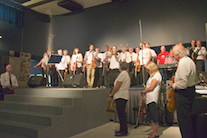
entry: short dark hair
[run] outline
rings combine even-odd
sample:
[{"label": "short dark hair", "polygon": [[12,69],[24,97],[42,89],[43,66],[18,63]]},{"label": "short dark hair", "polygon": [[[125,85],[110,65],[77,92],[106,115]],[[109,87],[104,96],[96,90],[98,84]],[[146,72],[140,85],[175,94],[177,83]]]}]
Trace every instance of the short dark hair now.
[{"label": "short dark hair", "polygon": [[120,66],[121,70],[127,70],[129,68],[129,64],[126,62],[120,62]]}]

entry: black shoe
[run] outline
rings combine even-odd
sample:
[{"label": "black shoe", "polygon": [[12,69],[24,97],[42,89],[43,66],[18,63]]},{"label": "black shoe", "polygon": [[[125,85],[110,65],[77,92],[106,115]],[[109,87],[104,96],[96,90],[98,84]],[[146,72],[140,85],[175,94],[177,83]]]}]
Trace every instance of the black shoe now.
[{"label": "black shoe", "polygon": [[115,130],[115,133],[120,133],[120,130]]},{"label": "black shoe", "polygon": [[118,137],[123,136],[127,136],[129,134],[127,133],[117,133],[114,135]]}]

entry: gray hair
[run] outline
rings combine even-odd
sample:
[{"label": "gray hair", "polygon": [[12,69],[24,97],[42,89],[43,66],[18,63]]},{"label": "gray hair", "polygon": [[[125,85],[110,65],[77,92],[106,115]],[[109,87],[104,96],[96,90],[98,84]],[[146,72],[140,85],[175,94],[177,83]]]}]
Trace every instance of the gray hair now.
[{"label": "gray hair", "polygon": [[126,62],[120,62],[120,66],[121,70],[127,70],[129,68],[129,64]]},{"label": "gray hair", "polygon": [[9,67],[12,67],[11,64],[8,64],[6,67],[7,70]]},{"label": "gray hair", "polygon": [[173,51],[176,56],[177,54],[181,57],[180,58],[187,56],[187,53],[184,47],[183,48],[179,48],[180,45],[176,45],[173,47]]}]

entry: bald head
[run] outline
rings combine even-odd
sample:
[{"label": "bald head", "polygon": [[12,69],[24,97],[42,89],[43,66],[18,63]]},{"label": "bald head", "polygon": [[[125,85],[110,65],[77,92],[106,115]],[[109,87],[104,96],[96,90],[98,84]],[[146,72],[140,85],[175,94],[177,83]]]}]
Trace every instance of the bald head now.
[{"label": "bald head", "polygon": [[161,46],[160,50],[161,48],[161,52],[163,52],[163,54],[166,50],[165,46]]},{"label": "bald head", "polygon": [[184,46],[180,45],[175,45],[173,48],[173,52],[174,58],[178,61],[185,56],[187,56],[186,50],[185,50]]}]

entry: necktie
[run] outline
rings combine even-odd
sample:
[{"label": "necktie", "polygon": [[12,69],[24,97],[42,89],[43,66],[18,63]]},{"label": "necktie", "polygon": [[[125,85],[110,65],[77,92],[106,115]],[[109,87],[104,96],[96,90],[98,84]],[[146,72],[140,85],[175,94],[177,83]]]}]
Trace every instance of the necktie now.
[{"label": "necktie", "polygon": [[11,76],[9,72],[10,85],[11,87],[12,85]]}]

